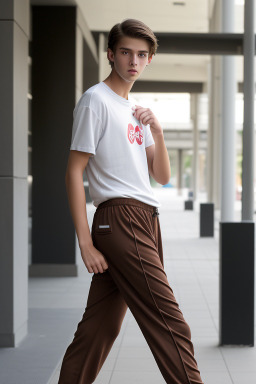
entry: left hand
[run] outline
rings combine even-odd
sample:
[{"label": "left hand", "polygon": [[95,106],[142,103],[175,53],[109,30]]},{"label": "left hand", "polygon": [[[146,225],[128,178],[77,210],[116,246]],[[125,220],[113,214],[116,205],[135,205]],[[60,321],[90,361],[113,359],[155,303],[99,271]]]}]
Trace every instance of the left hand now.
[{"label": "left hand", "polygon": [[145,125],[149,124],[151,129],[152,134],[153,136],[162,135],[163,133],[162,129],[159,122],[152,111],[148,108],[144,108],[140,106],[136,105],[133,108],[134,112],[133,113],[134,117],[138,120],[144,125]]}]

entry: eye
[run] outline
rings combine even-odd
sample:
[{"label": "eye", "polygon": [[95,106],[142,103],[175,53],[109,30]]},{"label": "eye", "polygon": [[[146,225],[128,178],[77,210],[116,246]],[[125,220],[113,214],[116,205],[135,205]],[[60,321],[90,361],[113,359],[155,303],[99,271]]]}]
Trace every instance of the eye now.
[{"label": "eye", "polygon": [[122,51],[122,55],[123,53],[124,55],[128,53],[127,51]]},{"label": "eye", "polygon": [[144,53],[140,53],[139,56],[142,57],[146,57],[146,54]]}]

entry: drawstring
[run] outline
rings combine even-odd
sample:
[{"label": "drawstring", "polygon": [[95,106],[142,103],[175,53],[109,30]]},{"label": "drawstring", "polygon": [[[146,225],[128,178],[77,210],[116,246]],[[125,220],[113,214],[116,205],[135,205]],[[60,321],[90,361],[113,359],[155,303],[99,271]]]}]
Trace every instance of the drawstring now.
[{"label": "drawstring", "polygon": [[157,216],[159,216],[158,208],[156,207],[154,207],[154,210],[152,216],[157,218],[155,219],[157,220],[153,220],[154,222],[154,227],[155,239],[157,247],[158,247],[158,229],[157,227],[158,223]]},{"label": "drawstring", "polygon": [[156,207],[154,207],[154,211],[152,215],[153,217],[159,215],[158,208]]}]

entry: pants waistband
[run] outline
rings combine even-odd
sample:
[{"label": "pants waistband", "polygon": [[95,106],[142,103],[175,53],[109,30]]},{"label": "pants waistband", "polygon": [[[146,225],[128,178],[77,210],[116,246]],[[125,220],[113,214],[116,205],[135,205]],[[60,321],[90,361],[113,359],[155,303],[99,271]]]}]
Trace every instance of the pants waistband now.
[{"label": "pants waistband", "polygon": [[121,198],[113,198],[105,201],[99,204],[96,210],[110,206],[119,205],[130,205],[137,206],[137,207],[145,209],[151,212],[155,215],[159,215],[158,208],[159,207],[156,207],[133,198],[119,197]]}]

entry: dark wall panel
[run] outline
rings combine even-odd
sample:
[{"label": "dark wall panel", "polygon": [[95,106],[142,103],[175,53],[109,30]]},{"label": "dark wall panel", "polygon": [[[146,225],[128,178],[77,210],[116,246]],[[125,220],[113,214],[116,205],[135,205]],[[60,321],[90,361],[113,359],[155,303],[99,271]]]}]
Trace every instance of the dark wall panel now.
[{"label": "dark wall panel", "polygon": [[75,263],[75,234],[74,227],[69,209],[65,185],[65,173],[69,151],[73,118],[73,111],[75,104],[75,48],[76,26],[76,7],[42,6],[32,6],[32,13],[32,149],[32,173],[33,177],[32,200],[32,263],[60,263],[70,264]]}]

